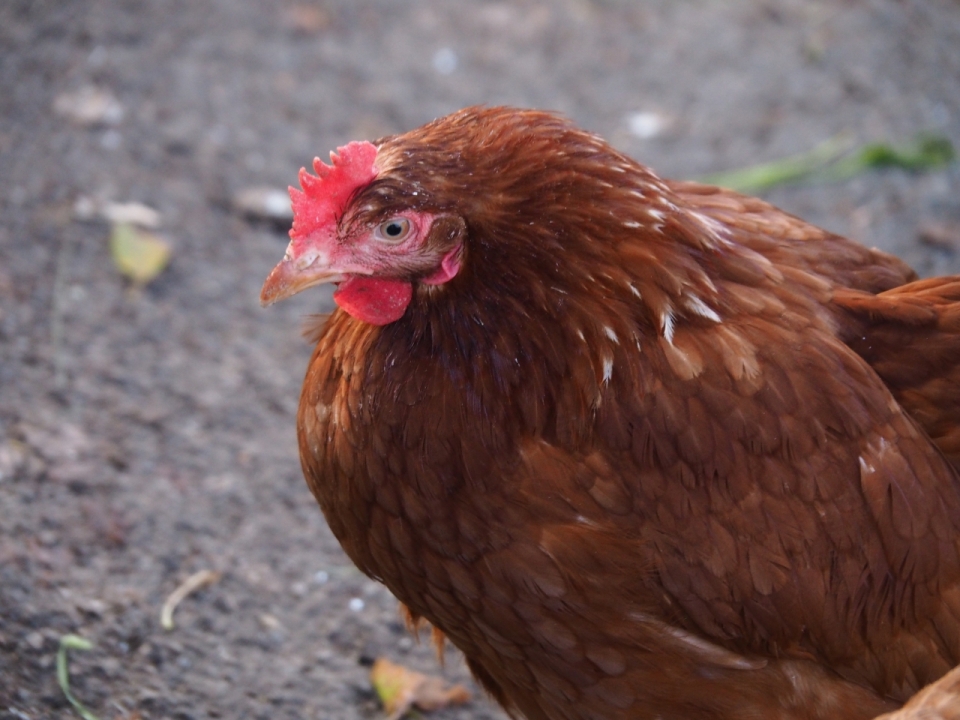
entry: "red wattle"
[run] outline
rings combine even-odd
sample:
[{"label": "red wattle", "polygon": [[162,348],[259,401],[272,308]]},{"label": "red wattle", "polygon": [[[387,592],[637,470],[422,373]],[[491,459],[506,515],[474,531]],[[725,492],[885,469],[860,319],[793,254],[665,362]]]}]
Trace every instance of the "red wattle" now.
[{"label": "red wattle", "polygon": [[332,296],[338,306],[355,318],[374,325],[382,326],[400,319],[403,315],[412,298],[412,284],[408,281],[394,279],[353,276],[342,282]]}]

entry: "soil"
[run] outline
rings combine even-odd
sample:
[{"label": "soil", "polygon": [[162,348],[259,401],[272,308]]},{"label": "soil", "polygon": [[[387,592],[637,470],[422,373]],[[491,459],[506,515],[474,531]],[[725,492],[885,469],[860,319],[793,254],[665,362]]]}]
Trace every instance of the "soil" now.
[{"label": "soil", "polygon": [[[55,679],[59,637],[78,633],[96,646],[70,655],[72,692],[101,718],[383,718],[368,679],[370,660],[379,656],[469,684],[463,662],[451,651],[441,672],[428,641],[417,645],[403,627],[390,593],[352,569],[300,477],[293,420],[309,348],[298,331],[306,315],[330,308],[329,292],[309,292],[264,311],[258,306],[258,287],[285,249],[285,226],[238,214],[230,199],[251,185],[284,188],[312,158],[348,141],[404,130],[468,104],[503,103],[557,109],[670,177],[688,177],[799,153],[841,132],[858,141],[906,141],[922,130],[945,134],[960,148],[960,6],[955,0],[651,0],[576,0],[460,3],[441,0],[215,0],[199,3],[182,0],[5,0],[0,6],[0,720],[75,717]],[[779,188],[766,198],[822,226],[897,253],[925,275],[960,272],[960,166],[931,172],[877,171],[840,183]],[[145,288],[133,288],[115,269],[108,251],[109,226],[90,209],[107,202],[140,202],[156,209],[173,252],[170,266]],[[202,569],[218,572],[219,580],[184,599],[168,632],[159,625],[162,602],[190,575]],[[93,119],[72,119],[68,94],[89,86],[108,92],[116,104]],[[438,720],[505,718],[480,692],[470,705],[436,712]],[[644,139],[642,119],[655,115],[663,130]]]}]

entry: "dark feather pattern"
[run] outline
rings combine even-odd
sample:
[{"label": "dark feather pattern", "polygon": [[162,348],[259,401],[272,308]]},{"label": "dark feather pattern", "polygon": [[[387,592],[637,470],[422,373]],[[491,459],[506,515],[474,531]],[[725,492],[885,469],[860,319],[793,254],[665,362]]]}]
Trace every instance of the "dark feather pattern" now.
[{"label": "dark feather pattern", "polygon": [[867,718],[895,707],[960,661],[960,278],[920,281],[899,260],[805,224],[761,201],[703,185],[664,181],[598,139],[549,114],[496,108],[466,110],[409,133],[376,141],[379,176],[354,196],[344,224],[380,221],[406,209],[446,219],[428,241],[441,250],[463,242],[462,270],[444,286],[419,284],[403,318],[378,328],[336,311],[322,329],[304,382],[298,425],[303,471],[337,538],[361,570],[386,584],[416,618],[425,618],[462,649],[475,676],[509,711],[532,720],[656,718]]}]

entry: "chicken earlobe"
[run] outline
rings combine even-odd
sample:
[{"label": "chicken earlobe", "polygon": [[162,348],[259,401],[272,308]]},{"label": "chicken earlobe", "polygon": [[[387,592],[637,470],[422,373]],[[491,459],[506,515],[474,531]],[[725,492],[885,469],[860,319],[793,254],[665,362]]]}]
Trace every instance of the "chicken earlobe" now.
[{"label": "chicken earlobe", "polygon": [[411,282],[407,280],[361,276],[351,276],[340,284],[332,296],[338,306],[355,318],[370,324],[380,326],[394,322],[402,317],[411,301],[413,292]]}]

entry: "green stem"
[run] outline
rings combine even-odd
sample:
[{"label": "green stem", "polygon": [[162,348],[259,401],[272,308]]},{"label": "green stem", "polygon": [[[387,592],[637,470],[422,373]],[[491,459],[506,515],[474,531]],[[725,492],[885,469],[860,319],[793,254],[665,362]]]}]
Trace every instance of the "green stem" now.
[{"label": "green stem", "polygon": [[898,146],[885,143],[873,143],[862,146],[853,153],[842,157],[850,148],[849,138],[842,135],[831,138],[810,151],[776,161],[742,169],[712,174],[701,178],[703,182],[728,188],[739,192],[752,193],[761,192],[774,186],[808,180],[826,182],[844,180],[872,169],[896,167],[916,172],[944,167],[955,159],[955,151],[950,140],[942,136],[920,134],[910,143]]},{"label": "green stem", "polygon": [[98,718],[75,698],[70,691],[67,655],[67,650],[89,650],[94,647],[91,642],[77,635],[68,634],[61,637],[56,663],[57,678],[61,689],[70,703],[84,720],[98,720]]}]

